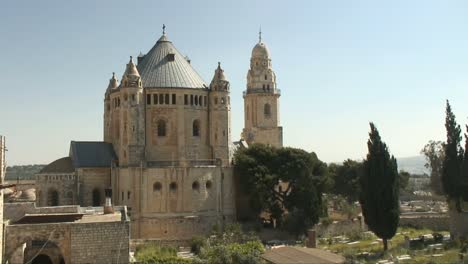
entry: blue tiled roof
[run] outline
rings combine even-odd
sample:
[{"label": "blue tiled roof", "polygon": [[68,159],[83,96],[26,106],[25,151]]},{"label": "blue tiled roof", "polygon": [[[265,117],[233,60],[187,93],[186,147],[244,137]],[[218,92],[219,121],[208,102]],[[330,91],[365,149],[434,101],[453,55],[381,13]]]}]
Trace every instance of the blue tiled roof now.
[{"label": "blue tiled roof", "polygon": [[72,141],[70,147],[70,156],[72,160],[74,168],[91,167],[110,167],[112,161],[117,160],[117,157],[114,151],[112,144],[104,142],[75,141]]}]

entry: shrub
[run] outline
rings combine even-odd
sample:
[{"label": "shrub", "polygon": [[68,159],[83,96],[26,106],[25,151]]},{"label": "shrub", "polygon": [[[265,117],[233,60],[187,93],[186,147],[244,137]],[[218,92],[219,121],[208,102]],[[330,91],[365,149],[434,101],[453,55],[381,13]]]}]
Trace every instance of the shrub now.
[{"label": "shrub", "polygon": [[197,255],[200,253],[202,246],[203,248],[206,244],[206,240],[204,237],[200,236],[194,236],[191,241],[191,252]]},{"label": "shrub", "polygon": [[136,259],[141,263],[146,264],[188,264],[192,263],[191,260],[183,259],[177,257],[177,252],[175,248],[169,247],[163,247],[153,244],[145,244],[137,247],[135,254]]}]

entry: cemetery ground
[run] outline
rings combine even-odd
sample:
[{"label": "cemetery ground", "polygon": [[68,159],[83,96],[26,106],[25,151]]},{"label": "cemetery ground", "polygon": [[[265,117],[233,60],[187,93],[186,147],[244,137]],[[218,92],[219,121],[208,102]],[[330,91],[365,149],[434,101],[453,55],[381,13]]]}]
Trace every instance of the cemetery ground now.
[{"label": "cemetery ground", "polygon": [[[467,245],[459,241],[451,241],[448,232],[437,232],[427,229],[417,229],[404,227],[400,227],[395,235],[389,242],[389,250],[384,255],[382,241],[371,232],[359,232],[351,233],[346,236],[324,237],[318,239],[318,246],[319,248],[343,255],[347,259],[347,263],[419,263],[423,264],[432,263],[468,263],[468,256],[466,252]],[[464,256],[465,262],[460,261],[460,254]],[[465,253],[460,252],[465,251]]]}]

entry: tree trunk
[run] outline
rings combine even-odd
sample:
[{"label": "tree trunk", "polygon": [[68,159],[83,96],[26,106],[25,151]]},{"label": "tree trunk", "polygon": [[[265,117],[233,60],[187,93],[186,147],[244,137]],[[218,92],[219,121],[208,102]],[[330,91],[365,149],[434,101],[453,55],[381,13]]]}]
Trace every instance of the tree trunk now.
[{"label": "tree trunk", "polygon": [[383,239],[384,251],[386,252],[388,249],[388,242],[386,238]]}]

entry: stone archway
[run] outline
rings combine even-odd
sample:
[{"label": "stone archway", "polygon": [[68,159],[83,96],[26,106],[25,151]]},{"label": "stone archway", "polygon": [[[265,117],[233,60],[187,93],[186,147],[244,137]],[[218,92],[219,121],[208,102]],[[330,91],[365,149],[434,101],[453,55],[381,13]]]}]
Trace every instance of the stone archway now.
[{"label": "stone archway", "polygon": [[48,255],[42,254],[40,254],[34,258],[30,263],[33,264],[53,264],[52,260],[51,259]]}]

